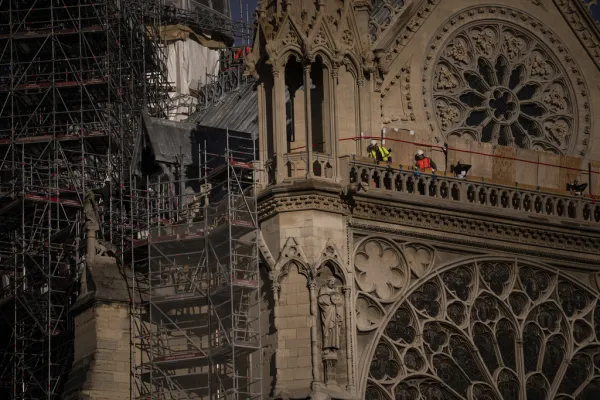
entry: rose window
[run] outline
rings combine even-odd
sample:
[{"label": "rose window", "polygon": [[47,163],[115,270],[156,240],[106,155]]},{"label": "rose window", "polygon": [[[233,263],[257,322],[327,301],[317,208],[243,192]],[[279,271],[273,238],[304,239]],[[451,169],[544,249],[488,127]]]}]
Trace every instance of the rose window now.
[{"label": "rose window", "polygon": [[[554,269],[512,260],[493,260],[485,259],[441,269],[415,282],[390,309],[371,353],[370,364],[365,364],[366,384],[362,388],[366,400],[434,400],[568,399],[600,399],[600,302],[598,293]],[[503,104],[510,104],[502,94]]]},{"label": "rose window", "polygon": [[443,46],[434,68],[432,86],[434,109],[439,127],[445,136],[465,136],[479,141],[508,146],[552,152],[559,154],[570,154],[576,144],[577,128],[577,110],[572,89],[567,75],[551,51],[538,39],[521,28],[507,24],[500,24],[468,26],[455,33]]}]

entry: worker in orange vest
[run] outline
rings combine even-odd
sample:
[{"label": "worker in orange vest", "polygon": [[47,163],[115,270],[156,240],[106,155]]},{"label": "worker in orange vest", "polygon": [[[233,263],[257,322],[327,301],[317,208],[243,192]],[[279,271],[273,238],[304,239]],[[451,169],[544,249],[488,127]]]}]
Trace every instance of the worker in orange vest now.
[{"label": "worker in orange vest", "polygon": [[431,160],[431,158],[425,156],[423,150],[418,150],[415,156],[415,165],[419,172],[420,171],[427,172],[427,170],[431,170],[432,173],[436,173],[435,172],[437,168],[436,164]]},{"label": "worker in orange vest", "polygon": [[236,60],[237,60],[241,59],[247,55],[251,52],[251,49],[247,46],[243,47],[241,47],[237,49],[234,56]]}]

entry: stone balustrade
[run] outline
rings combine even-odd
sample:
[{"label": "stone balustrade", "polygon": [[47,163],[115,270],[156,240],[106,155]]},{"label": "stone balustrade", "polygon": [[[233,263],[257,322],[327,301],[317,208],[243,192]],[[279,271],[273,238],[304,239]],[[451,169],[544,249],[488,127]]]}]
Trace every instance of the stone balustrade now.
[{"label": "stone balustrade", "polygon": [[492,208],[510,210],[522,213],[528,213],[540,216],[550,216],[578,222],[600,223],[600,201],[587,197],[572,196],[567,193],[563,194],[548,191],[523,188],[517,185],[512,186],[426,173],[415,174],[413,170],[389,169],[384,165],[379,165],[356,159],[352,156],[348,156],[341,159],[340,166],[343,179],[349,179],[350,183],[365,182],[372,190],[384,190],[417,196],[428,197],[477,206],[483,210]]},{"label": "stone balustrade", "polygon": [[[305,178],[309,171],[314,177],[333,178],[334,164],[332,157],[323,153],[313,152],[311,155],[311,164],[307,163],[307,152],[301,152],[297,153],[292,153],[284,154],[285,178]],[[310,169],[308,172],[307,170],[310,164]]]}]

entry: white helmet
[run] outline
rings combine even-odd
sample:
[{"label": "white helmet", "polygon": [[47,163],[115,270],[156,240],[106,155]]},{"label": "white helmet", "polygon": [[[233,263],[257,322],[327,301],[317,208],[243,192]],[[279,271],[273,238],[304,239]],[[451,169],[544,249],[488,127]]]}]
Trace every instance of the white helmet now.
[{"label": "white helmet", "polygon": [[371,145],[374,146],[377,144],[377,140],[373,139],[371,141]]},{"label": "white helmet", "polygon": [[418,156],[424,155],[424,151],[422,150],[418,150],[417,153]]}]

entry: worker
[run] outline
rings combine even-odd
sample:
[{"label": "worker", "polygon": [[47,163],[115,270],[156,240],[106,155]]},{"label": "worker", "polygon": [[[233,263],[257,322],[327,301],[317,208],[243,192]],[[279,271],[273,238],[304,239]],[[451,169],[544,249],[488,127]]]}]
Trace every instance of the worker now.
[{"label": "worker", "polygon": [[237,49],[234,56],[236,60],[242,59],[251,52],[251,51],[250,47],[246,46],[245,47],[241,47]]},{"label": "worker", "polygon": [[374,158],[378,163],[381,162],[391,163],[392,159],[390,155],[391,152],[392,151],[383,146],[378,144],[377,140],[373,139],[367,149],[370,158]]},{"label": "worker", "polygon": [[431,160],[431,158],[425,156],[423,150],[418,150],[415,156],[415,164],[416,168],[420,171],[426,172],[429,168],[433,174],[435,172],[437,168],[436,164]]}]

